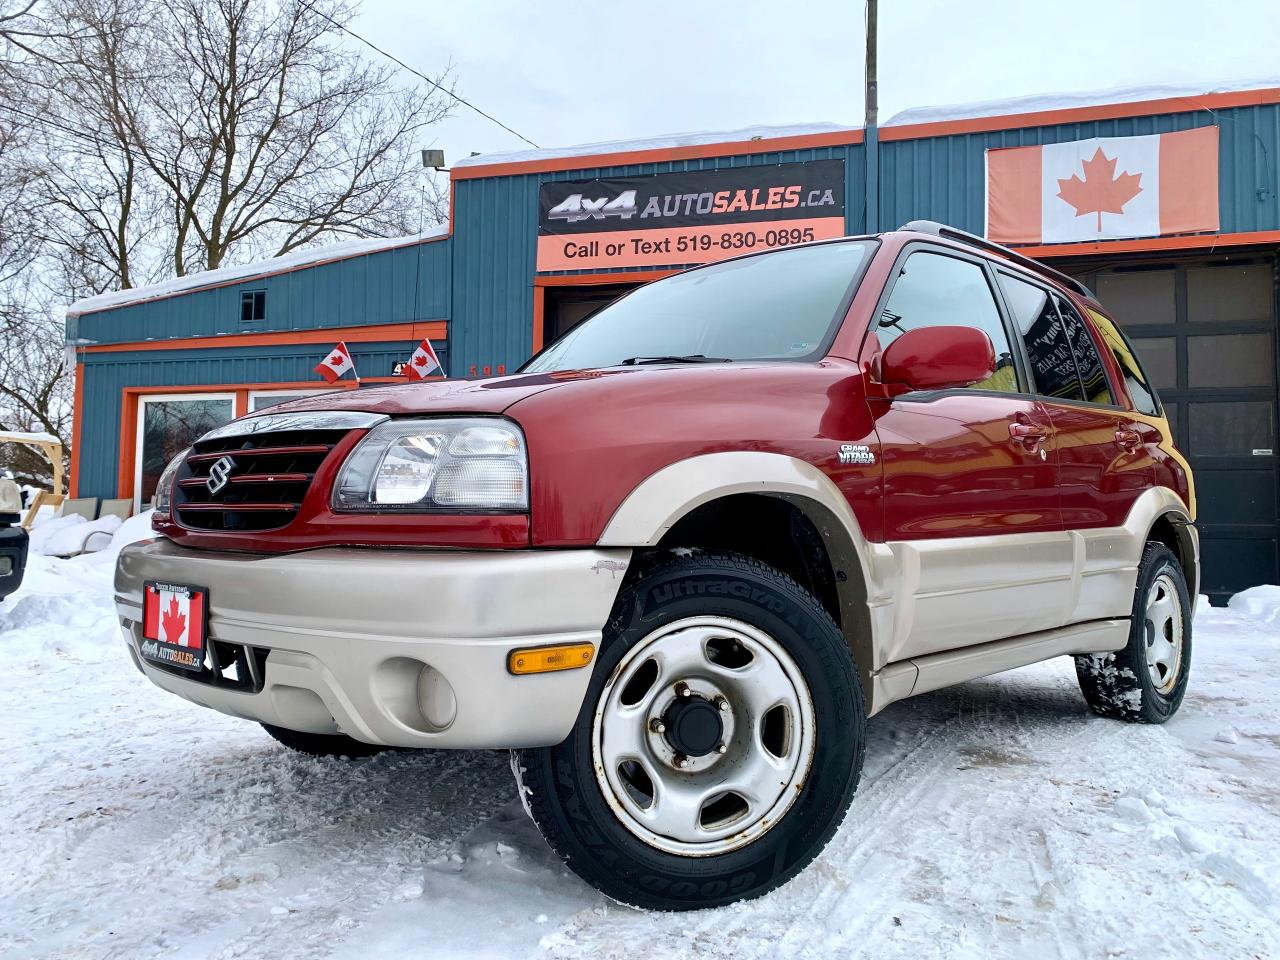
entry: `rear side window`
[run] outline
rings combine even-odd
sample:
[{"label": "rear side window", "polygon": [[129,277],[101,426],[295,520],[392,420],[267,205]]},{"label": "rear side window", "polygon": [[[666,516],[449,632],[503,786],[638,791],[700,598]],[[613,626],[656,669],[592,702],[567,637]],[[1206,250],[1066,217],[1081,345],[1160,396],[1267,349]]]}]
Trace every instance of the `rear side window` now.
[{"label": "rear side window", "polygon": [[879,320],[877,332],[881,347],[886,348],[906,331],[933,326],[965,326],[976,327],[986,333],[992,342],[996,359],[996,368],[992,377],[971,385],[970,389],[1015,392],[1019,390],[1010,342],[984,271],[979,265],[959,258],[926,252],[915,252],[906,258]]},{"label": "rear side window", "polygon": [[1111,352],[1124,379],[1127,390],[1137,412],[1149,415],[1159,415],[1159,406],[1154,389],[1140,364],[1129,340],[1109,317],[1090,309],[1088,314],[1106,346]]},{"label": "rear side window", "polygon": [[1038,286],[999,271],[999,283],[1024,345],[1029,362],[1036,392],[1043,396],[1068,400],[1085,400],[1085,395],[1077,375],[1075,360],[1065,327],[1047,291]]},{"label": "rear side window", "polygon": [[1085,322],[1070,303],[1058,295],[1053,296],[1063,322],[1066,338],[1072,349],[1086,400],[1095,404],[1111,405],[1115,403],[1096,345]]}]

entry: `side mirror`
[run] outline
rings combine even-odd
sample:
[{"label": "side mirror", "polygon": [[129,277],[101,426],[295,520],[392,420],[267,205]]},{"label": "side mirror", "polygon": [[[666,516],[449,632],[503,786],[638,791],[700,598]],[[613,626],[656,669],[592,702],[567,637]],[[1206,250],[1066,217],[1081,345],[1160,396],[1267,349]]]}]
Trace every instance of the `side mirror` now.
[{"label": "side mirror", "polygon": [[993,345],[987,334],[973,327],[957,326],[932,326],[908,331],[892,342],[882,355],[880,369],[882,382],[886,384],[903,384],[914,390],[933,390],[967,386],[992,376],[995,371],[996,360]]}]

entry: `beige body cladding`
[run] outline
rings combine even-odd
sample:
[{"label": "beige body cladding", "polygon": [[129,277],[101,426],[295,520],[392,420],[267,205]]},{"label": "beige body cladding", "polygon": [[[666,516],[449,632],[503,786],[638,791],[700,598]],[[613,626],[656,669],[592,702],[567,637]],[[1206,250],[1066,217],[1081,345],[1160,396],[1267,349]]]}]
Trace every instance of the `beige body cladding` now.
[{"label": "beige body cladding", "polygon": [[[1198,542],[1185,504],[1170,488],[1154,487],[1139,495],[1122,527],[869,544],[842,493],[824,473],[804,461],[773,453],[730,452],[699,456],[669,466],[646,479],[619,507],[600,539],[599,547],[652,547],[684,514],[709,501],[732,494],[755,493],[782,497],[800,508],[823,536],[831,562],[848,577],[839,583],[842,627],[854,651],[874,713],[898,699],[1057,656],[1121,649],[1127,640],[1138,566],[1152,525],[1163,515],[1185,524],[1187,541],[1198,562]],[[1195,590],[1198,570],[1187,570],[1188,581]]]},{"label": "beige body cladding", "polygon": [[[868,544],[846,500],[828,477],[806,462],[773,453],[733,452],[697,456],[662,469],[638,486],[615,512],[595,549],[466,551],[322,549],[287,555],[250,555],[187,550],[161,538],[126,547],[118,561],[115,586],[117,608],[132,658],[149,679],[166,690],[231,715],[314,733],[342,732],[362,741],[406,747],[499,748],[555,744],[567,735],[578,715],[591,672],[585,669],[516,677],[505,666],[514,648],[599,640],[635,548],[653,547],[680,518],[703,503],[737,493],[777,496],[795,504],[823,535],[832,564],[846,575],[839,583],[841,626],[851,646],[874,713],[897,699],[1060,655],[1120,649],[1126,641],[1138,565],[1153,522],[1167,514],[1178,520],[1193,558],[1199,553],[1185,506],[1168,488],[1150,488],[1137,499],[1124,525],[1115,528]],[[212,640],[270,650],[257,692],[211,685],[154,665],[140,656],[143,586],[150,579],[209,588],[208,634]]]}]

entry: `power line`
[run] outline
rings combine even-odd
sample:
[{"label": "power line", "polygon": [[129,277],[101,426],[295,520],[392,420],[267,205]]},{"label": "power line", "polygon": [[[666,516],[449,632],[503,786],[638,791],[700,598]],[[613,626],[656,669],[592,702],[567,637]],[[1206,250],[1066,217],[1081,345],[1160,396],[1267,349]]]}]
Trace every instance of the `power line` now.
[{"label": "power line", "polygon": [[490,114],[448,89],[397,57],[338,21],[324,12],[315,8],[308,0],[298,0],[302,5],[330,23],[339,30],[349,35],[416,76],[441,92],[499,126],[534,148],[539,148],[539,145]]}]

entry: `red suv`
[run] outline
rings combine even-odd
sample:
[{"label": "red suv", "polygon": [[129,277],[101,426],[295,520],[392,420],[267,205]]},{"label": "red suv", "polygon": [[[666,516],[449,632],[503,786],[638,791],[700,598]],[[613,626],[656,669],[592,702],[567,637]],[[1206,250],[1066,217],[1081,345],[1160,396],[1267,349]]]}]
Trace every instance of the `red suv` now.
[{"label": "red suv", "polygon": [[117,602],[132,659],[152,682],[194,702],[261,723],[282,743],[308,753],[355,756],[386,748],[511,748],[521,799],[565,864],[612,898],[642,906],[685,910],[758,895],[788,880],[817,855],[845,815],[860,777],[868,718],[896,700],[1055,656],[1073,655],[1086,702],[1104,717],[1158,724],[1177,711],[1187,683],[1198,559],[1192,479],[1149,380],[1120,329],[1081,284],[1010,251],[935,223],[913,223],[896,232],[786,248],[699,267],[637,289],[564,334],[511,377],[365,389],[298,400],[210,432],[167,467],[156,498],[155,538],[122,551],[116,576]]}]

